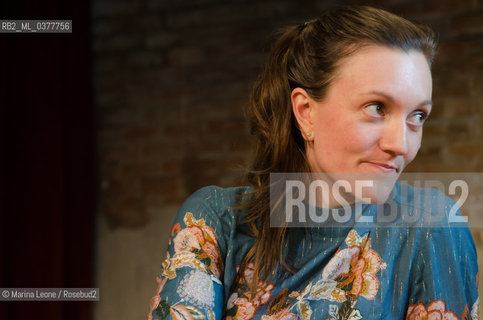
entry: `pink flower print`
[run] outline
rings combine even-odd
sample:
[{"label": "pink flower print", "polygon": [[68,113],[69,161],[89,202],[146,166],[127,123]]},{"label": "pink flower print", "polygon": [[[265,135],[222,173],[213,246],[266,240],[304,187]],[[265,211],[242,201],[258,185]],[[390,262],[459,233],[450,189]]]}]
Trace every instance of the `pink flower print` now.
[{"label": "pink flower print", "polygon": [[358,257],[361,249],[357,246],[353,246],[342,250],[339,250],[332,259],[328,262],[327,266],[323,270],[322,275],[322,279],[327,280],[333,280],[341,274],[350,273],[351,264],[357,262]]},{"label": "pink flower print", "polygon": [[379,280],[375,275],[380,269],[382,261],[380,257],[375,251],[371,249],[363,253],[361,258],[355,263],[354,267],[351,268],[351,272],[355,275],[355,279],[350,294],[355,297],[360,295],[369,300],[374,299],[377,293],[379,286]]},{"label": "pink flower print", "polygon": [[425,307],[422,303],[417,303],[419,304],[414,304],[410,306],[409,306],[407,314],[406,320],[410,320],[427,319],[428,315],[427,311]]},{"label": "pink flower print", "polygon": [[204,234],[204,238],[208,241],[215,242],[215,243],[217,242],[217,238],[215,232],[209,227],[205,225],[202,225],[201,228]]},{"label": "pink flower print", "polygon": [[180,231],[181,229],[180,225],[181,224],[177,223],[173,226],[171,233],[171,236],[174,236],[175,233]]},{"label": "pink flower print", "polygon": [[174,248],[176,253],[183,251],[192,251],[201,248],[205,241],[203,234],[203,232],[199,227],[195,226],[191,226],[181,230],[176,236],[173,241],[174,243]]},{"label": "pink flower print", "polygon": [[170,313],[173,319],[174,320],[193,320],[193,318],[190,312],[185,305],[176,305],[170,308]]},{"label": "pink flower print", "polygon": [[453,311],[446,311],[446,304],[443,300],[439,299],[429,303],[427,309],[422,303],[414,304],[409,306],[406,319],[409,320],[460,320]]},{"label": "pink flower print", "polygon": [[[247,320],[253,318],[253,317],[260,306],[268,303],[271,297],[271,290],[273,289],[274,285],[266,281],[258,280],[257,292],[253,296],[248,287],[254,276],[254,266],[253,262],[249,262],[244,270],[244,272],[236,289],[230,296],[227,303],[227,310],[231,311],[232,316],[227,316],[227,320]],[[237,266],[237,271],[239,271],[239,266]]]},{"label": "pink flower print", "polygon": [[218,279],[220,276],[220,270],[222,266],[220,264],[220,254],[216,246],[213,242],[209,241],[207,241],[202,245],[202,249],[207,255],[210,259],[211,262],[209,267],[213,275],[217,277]]},{"label": "pink flower print", "polygon": [[252,282],[254,274],[254,264],[253,262],[249,262],[244,270],[243,278],[244,278],[245,283],[249,284]]},{"label": "pink flower print", "polygon": [[349,247],[338,251],[323,270],[322,275],[322,280],[333,280],[337,281],[337,288],[345,291],[347,297],[356,300],[359,295],[369,300],[375,299],[379,286],[379,281],[375,274],[381,269],[382,264],[382,260],[377,252],[371,249],[370,250],[371,242],[367,236],[361,238],[353,229],[349,234],[347,242],[353,245]]},{"label": "pink flower print", "polygon": [[270,300],[271,296],[271,290],[273,289],[274,285],[270,283],[263,281],[259,281],[258,284],[259,288],[253,300],[255,305],[258,307],[265,304]]},{"label": "pink flower print", "polygon": [[298,315],[290,312],[288,312],[289,307],[286,307],[277,312],[277,313],[269,315],[263,315],[261,319],[264,320],[298,320]]},{"label": "pink flower print", "polygon": [[152,313],[158,306],[161,300],[160,293],[162,290],[167,280],[167,278],[164,278],[163,280],[158,276],[157,278],[156,276],[156,280],[158,284],[158,285],[155,296],[153,296],[150,302],[150,311],[147,318],[149,320],[153,319],[152,318]]},{"label": "pink flower print", "polygon": [[[223,264],[220,253],[217,247],[217,240],[216,235],[210,227],[206,225],[203,219],[197,220],[188,212],[185,216],[184,221],[187,227],[181,230],[178,223],[173,227],[172,235],[176,234],[173,240],[175,253],[173,257],[187,257],[186,253],[192,253],[192,256],[198,260],[197,267],[203,269],[205,265],[212,274],[219,278],[223,269]],[[190,259],[188,262],[196,263],[191,260]]]},{"label": "pink flower print", "polygon": [[245,298],[238,298],[232,303],[238,307],[237,312],[233,319],[240,320],[248,320],[253,318],[257,309],[252,302],[249,301]]}]

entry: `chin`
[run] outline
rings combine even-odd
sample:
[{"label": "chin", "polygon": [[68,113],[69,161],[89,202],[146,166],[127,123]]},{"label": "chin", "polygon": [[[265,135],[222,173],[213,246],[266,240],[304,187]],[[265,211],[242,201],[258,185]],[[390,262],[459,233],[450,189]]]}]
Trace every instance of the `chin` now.
[{"label": "chin", "polygon": [[395,175],[385,176],[376,175],[364,173],[354,183],[355,187],[355,191],[354,195],[356,199],[356,201],[360,201],[373,204],[381,204],[387,201],[388,197],[390,196],[399,175],[400,174]]},{"label": "chin", "polygon": [[360,201],[373,204],[381,204],[385,202],[390,195],[399,176],[399,173],[395,172],[387,174],[387,173],[375,172],[340,173],[330,175],[335,184],[343,184],[345,187],[345,191],[351,194],[354,199],[358,202]]},{"label": "chin", "polygon": [[363,202],[373,204],[381,204],[385,202],[390,195],[399,176],[399,173],[395,172],[389,174],[378,171],[374,172],[366,172],[342,173],[312,172],[309,180],[324,180],[332,186],[332,194],[339,193],[350,203],[357,202]]}]

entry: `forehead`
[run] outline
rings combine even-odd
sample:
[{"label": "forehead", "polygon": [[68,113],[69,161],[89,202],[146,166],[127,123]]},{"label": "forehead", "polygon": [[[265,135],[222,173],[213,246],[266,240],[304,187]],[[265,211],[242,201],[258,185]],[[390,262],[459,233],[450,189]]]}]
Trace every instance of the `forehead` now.
[{"label": "forehead", "polygon": [[427,99],[431,97],[432,81],[429,65],[424,55],[419,51],[412,50],[407,52],[383,46],[367,46],[359,49],[349,56],[341,60],[336,72],[331,86],[347,94],[357,91],[387,91],[391,94],[399,94],[404,95],[409,94],[414,95],[423,99]]}]

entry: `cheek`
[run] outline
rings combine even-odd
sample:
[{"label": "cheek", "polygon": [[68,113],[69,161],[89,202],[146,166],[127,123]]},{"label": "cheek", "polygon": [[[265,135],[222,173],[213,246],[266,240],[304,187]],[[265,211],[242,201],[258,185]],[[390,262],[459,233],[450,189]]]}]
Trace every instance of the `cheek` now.
[{"label": "cheek", "polygon": [[341,162],[343,159],[348,160],[350,159],[346,157],[357,155],[358,156],[371,152],[375,146],[381,133],[380,128],[355,121],[341,121],[335,122],[325,121],[323,127],[321,126],[317,129],[316,136],[315,147],[318,153],[326,157],[333,157],[335,162]]},{"label": "cheek", "polygon": [[418,133],[414,133],[409,135],[408,140],[408,150],[407,154],[405,158],[406,160],[406,164],[407,164],[413,160],[416,156],[419,150],[421,145],[422,135],[419,131]]},{"label": "cheek", "polygon": [[346,128],[343,122],[339,120],[335,117],[325,116],[317,122],[315,129],[315,138],[314,145],[317,151],[327,156],[335,156],[345,145],[348,137],[344,133],[344,128]]},{"label": "cheek", "polygon": [[369,124],[356,121],[349,122],[339,131],[336,147],[346,156],[364,156],[370,153],[372,153],[377,146],[378,141],[382,133],[380,127],[374,126]]}]

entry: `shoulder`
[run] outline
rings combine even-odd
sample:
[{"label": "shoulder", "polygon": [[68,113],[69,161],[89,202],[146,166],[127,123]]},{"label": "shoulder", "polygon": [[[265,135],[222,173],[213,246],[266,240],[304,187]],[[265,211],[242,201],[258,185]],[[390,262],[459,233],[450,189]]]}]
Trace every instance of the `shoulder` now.
[{"label": "shoulder", "polygon": [[449,228],[468,229],[465,219],[461,214],[457,203],[445,194],[444,186],[437,183],[429,184],[430,187],[419,187],[410,185],[406,183],[397,182],[393,192],[393,199],[401,208],[402,220],[411,221],[414,226],[436,228]]},{"label": "shoulder", "polygon": [[443,192],[442,188],[435,185],[431,188],[424,188],[416,187],[403,183],[398,183],[396,187],[396,194],[394,199],[404,207],[411,209],[402,213],[407,215],[417,217],[414,224],[408,225],[416,230],[415,234],[419,234],[420,249],[427,255],[432,257],[433,261],[439,257],[447,263],[462,264],[467,266],[470,264],[476,265],[476,247],[470,230],[466,222],[460,212],[457,203]]},{"label": "shoulder", "polygon": [[[181,206],[176,217],[171,231],[168,252],[171,257],[183,255],[194,257],[196,256],[198,260],[206,258],[203,252],[210,256],[212,261],[217,262],[209,265],[215,275],[219,275],[224,260],[231,243],[232,236],[236,231],[239,216],[236,209],[240,197],[247,192],[248,188],[244,187],[227,188],[223,188],[215,186],[208,186],[198,190],[188,197]],[[189,263],[185,261],[184,264]]]},{"label": "shoulder", "polygon": [[424,187],[414,186],[407,183],[398,181],[395,185],[393,193],[393,199],[397,202],[405,205],[409,205],[414,206],[419,208],[423,208],[430,209],[426,206],[429,204],[433,206],[440,204],[446,205],[451,204],[455,202],[444,193],[444,186],[436,185],[429,185],[432,187]]},{"label": "shoulder", "polygon": [[236,229],[239,222],[242,218],[237,209],[244,194],[251,190],[249,187],[238,187],[224,188],[216,186],[208,186],[200,189],[189,196],[180,207],[174,222],[174,226],[171,235],[175,235],[178,231],[187,228],[195,229],[199,228],[211,234],[218,242],[221,248],[225,248],[228,244],[230,236]]},{"label": "shoulder", "polygon": [[179,214],[190,212],[195,215],[200,217],[209,216],[226,219],[234,214],[235,209],[240,203],[241,197],[250,190],[250,187],[238,187],[224,188],[217,186],[206,186],[196,191],[188,197],[180,207]]},{"label": "shoulder", "polygon": [[421,302],[427,306],[431,301],[446,301],[448,310],[456,311],[461,315],[465,308],[473,305],[478,298],[477,285],[477,276],[478,272],[476,247],[470,230],[466,222],[462,218],[457,205],[454,200],[444,194],[441,188],[425,188],[407,187],[408,201],[408,206],[412,206],[421,213],[420,222],[414,230],[414,234],[418,235],[415,243],[418,247],[415,264],[411,271],[412,280],[410,304]]},{"label": "shoulder", "polygon": [[235,187],[225,188],[217,186],[211,185],[199,189],[190,195],[184,203],[183,205],[191,205],[196,203],[205,205],[214,206],[224,205],[228,204],[235,205],[238,198],[244,194],[251,190],[251,188],[246,186]]}]

